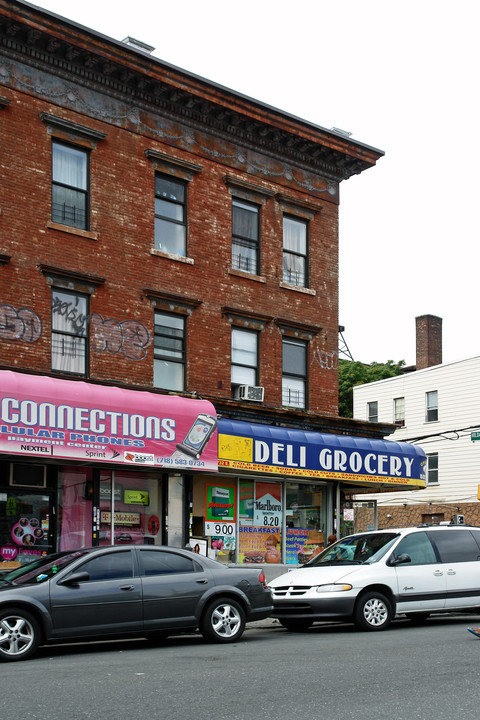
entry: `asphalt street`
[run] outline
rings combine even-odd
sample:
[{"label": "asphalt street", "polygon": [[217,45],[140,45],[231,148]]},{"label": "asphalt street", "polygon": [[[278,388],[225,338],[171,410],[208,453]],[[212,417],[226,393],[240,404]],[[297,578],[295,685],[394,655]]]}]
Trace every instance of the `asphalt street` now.
[{"label": "asphalt street", "polygon": [[453,716],[468,720],[477,720],[480,712],[480,690],[478,680],[480,640],[466,631],[467,626],[480,624],[479,615],[430,619],[423,627],[416,627],[406,620],[396,620],[389,630],[376,633],[358,632],[349,624],[321,624],[302,634],[289,634],[275,621],[260,621],[249,626],[240,642],[230,645],[208,645],[197,635],[174,637],[161,644],[138,640],[69,645],[42,648],[33,660],[18,663],[2,664],[0,671],[0,717],[4,720],[75,720],[106,717],[133,720],[164,718],[171,720],[238,720],[286,718],[316,718],[324,720],[385,720],[447,720]]}]

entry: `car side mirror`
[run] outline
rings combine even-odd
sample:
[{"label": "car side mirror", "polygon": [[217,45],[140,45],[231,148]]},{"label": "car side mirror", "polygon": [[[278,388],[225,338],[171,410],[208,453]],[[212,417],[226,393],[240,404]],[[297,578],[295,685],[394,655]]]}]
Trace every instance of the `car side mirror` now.
[{"label": "car side mirror", "polygon": [[68,586],[76,585],[81,582],[88,581],[90,578],[89,573],[85,571],[74,573],[64,579],[60,580],[58,584]]},{"label": "car side mirror", "polygon": [[390,561],[390,565],[394,566],[402,564],[411,563],[411,557],[407,554],[401,554],[391,559],[393,560]]}]

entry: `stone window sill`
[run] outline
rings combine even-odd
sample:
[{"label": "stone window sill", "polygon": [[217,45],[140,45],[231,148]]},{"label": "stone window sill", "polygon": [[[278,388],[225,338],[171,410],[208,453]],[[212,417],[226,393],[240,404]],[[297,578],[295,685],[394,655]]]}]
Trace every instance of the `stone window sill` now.
[{"label": "stone window sill", "polygon": [[78,237],[82,237],[87,239],[96,240],[99,238],[97,233],[72,227],[51,221],[47,221],[47,226],[48,228],[68,233],[74,235]]},{"label": "stone window sill", "polygon": [[187,257],[169,253],[158,250],[159,249],[152,248],[150,252],[153,255],[180,262],[193,265],[195,259]]},{"label": "stone window sill", "polygon": [[266,281],[264,277],[253,274],[243,271],[231,268],[229,268],[228,273],[231,275],[251,280],[262,283],[265,283]]},{"label": "stone window sill", "polygon": [[292,285],[288,283],[284,282],[280,282],[279,285],[280,287],[305,294],[313,296],[316,296],[316,291],[312,289],[299,286]]}]

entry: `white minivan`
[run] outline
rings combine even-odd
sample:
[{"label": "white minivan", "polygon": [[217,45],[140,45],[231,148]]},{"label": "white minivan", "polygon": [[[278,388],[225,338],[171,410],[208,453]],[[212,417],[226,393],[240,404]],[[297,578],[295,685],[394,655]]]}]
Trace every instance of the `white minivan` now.
[{"label": "white minivan", "polygon": [[274,603],[273,614],[287,630],[300,631],[308,629],[315,621],[328,619],[351,620],[360,628],[366,630],[386,629],[396,614],[403,614],[415,621],[425,620],[431,613],[480,611],[480,528],[452,524],[379,530],[344,537],[302,566],[276,578],[269,583]]}]

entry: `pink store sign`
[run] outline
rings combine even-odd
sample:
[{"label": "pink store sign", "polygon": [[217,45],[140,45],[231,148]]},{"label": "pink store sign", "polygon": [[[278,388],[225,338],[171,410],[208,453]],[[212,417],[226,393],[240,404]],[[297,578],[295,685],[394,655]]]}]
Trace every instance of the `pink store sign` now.
[{"label": "pink store sign", "polygon": [[0,452],[18,455],[36,456],[39,460],[49,458],[158,467],[208,471],[217,470],[217,420],[214,406],[206,400],[197,400],[46,377],[26,375],[9,371],[0,371]]}]

